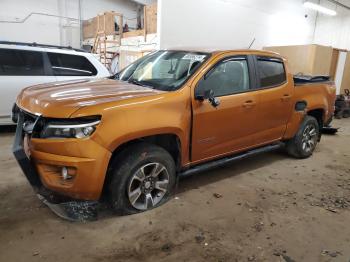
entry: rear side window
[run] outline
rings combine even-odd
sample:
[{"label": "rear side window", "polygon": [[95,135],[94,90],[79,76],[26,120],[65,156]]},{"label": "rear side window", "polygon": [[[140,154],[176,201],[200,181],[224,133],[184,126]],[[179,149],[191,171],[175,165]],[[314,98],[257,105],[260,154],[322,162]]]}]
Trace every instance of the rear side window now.
[{"label": "rear side window", "polygon": [[43,53],[41,52],[30,51],[10,49],[0,49],[0,75],[15,76],[41,76],[45,75],[43,59]]},{"label": "rear side window", "polygon": [[56,53],[47,53],[51,63],[53,72],[55,76],[96,76],[97,72],[96,68],[92,65],[88,59],[83,56],[76,55],[72,55]]},{"label": "rear side window", "polygon": [[258,57],[258,65],[260,81],[260,87],[263,88],[272,87],[276,86],[281,85],[286,81],[286,74],[283,62],[282,60],[274,58],[262,57]]}]

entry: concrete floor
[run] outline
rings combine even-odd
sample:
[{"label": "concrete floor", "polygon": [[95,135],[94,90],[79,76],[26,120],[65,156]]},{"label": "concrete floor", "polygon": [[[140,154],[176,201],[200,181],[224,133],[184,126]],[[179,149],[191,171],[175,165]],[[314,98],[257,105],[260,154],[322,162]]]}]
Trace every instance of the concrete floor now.
[{"label": "concrete floor", "polygon": [[335,121],[333,126],[342,126],[341,130],[337,136],[324,136],[313,157],[305,160],[295,160],[280,152],[269,153],[241,161],[227,167],[204,173],[181,181],[176,196],[164,206],[142,214],[124,217],[107,215],[98,221],[87,223],[70,223],[57,217],[37,199],[18,167],[11,153],[13,133],[4,131],[0,135],[0,261],[183,261],[346,261],[350,260],[350,120]]}]

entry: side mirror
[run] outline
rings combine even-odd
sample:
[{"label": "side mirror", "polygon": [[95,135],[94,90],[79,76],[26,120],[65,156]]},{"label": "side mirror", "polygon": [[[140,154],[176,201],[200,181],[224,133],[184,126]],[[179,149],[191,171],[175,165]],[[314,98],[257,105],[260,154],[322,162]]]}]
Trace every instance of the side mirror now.
[{"label": "side mirror", "polygon": [[217,107],[220,105],[220,101],[219,99],[215,97],[214,91],[212,89],[208,89],[210,90],[206,90],[204,93],[200,93],[200,92],[195,95],[195,99],[201,101],[208,100],[211,104],[212,106],[216,108]]},{"label": "side mirror", "polygon": [[207,98],[209,100],[214,98],[215,97],[214,92],[212,89],[208,89],[210,90],[206,90],[204,94],[206,100]]},{"label": "side mirror", "polygon": [[210,102],[212,106],[216,108],[217,107],[220,105],[220,101],[219,99],[215,97],[214,92],[212,89],[205,91],[205,98]]}]

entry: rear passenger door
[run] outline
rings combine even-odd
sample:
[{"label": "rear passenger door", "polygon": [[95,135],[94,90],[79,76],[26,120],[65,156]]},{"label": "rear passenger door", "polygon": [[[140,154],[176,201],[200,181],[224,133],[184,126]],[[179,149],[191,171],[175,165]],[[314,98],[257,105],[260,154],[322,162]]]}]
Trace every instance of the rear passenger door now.
[{"label": "rear passenger door", "polygon": [[1,97],[0,110],[0,124],[7,124],[11,123],[10,117],[12,107],[16,100],[16,98],[20,91],[26,87],[38,84],[56,81],[55,78],[51,73],[50,69],[46,66],[47,64],[45,58],[44,53],[39,51],[21,50],[7,48],[9,49],[0,49],[0,93]]},{"label": "rear passenger door", "polygon": [[285,131],[290,116],[293,109],[292,102],[292,98],[294,91],[294,85],[290,78],[288,78],[283,60],[279,58],[264,56],[256,56],[255,60],[257,79],[257,88],[259,91],[259,107],[257,120],[256,124],[257,132],[255,140],[257,145],[266,144],[281,139]]},{"label": "rear passenger door", "polygon": [[79,55],[73,55],[61,53],[52,53],[48,52],[47,54],[50,62],[53,73],[56,77],[57,81],[61,81],[78,79],[95,77],[97,74],[97,70],[94,66],[86,57]]}]

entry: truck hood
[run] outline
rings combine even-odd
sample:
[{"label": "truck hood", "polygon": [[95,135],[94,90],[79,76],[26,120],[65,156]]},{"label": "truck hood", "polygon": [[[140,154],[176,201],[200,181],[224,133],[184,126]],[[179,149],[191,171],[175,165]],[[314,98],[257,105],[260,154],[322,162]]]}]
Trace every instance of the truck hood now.
[{"label": "truck hood", "polygon": [[20,94],[17,99],[17,105],[23,109],[34,114],[40,114],[47,117],[60,118],[66,118],[72,115],[77,110],[82,107],[96,105],[109,102],[116,102],[122,100],[159,94],[164,92],[145,87],[140,86],[116,80],[106,79],[97,79],[89,80],[84,79],[80,80],[57,82],[38,85],[26,88]]}]

